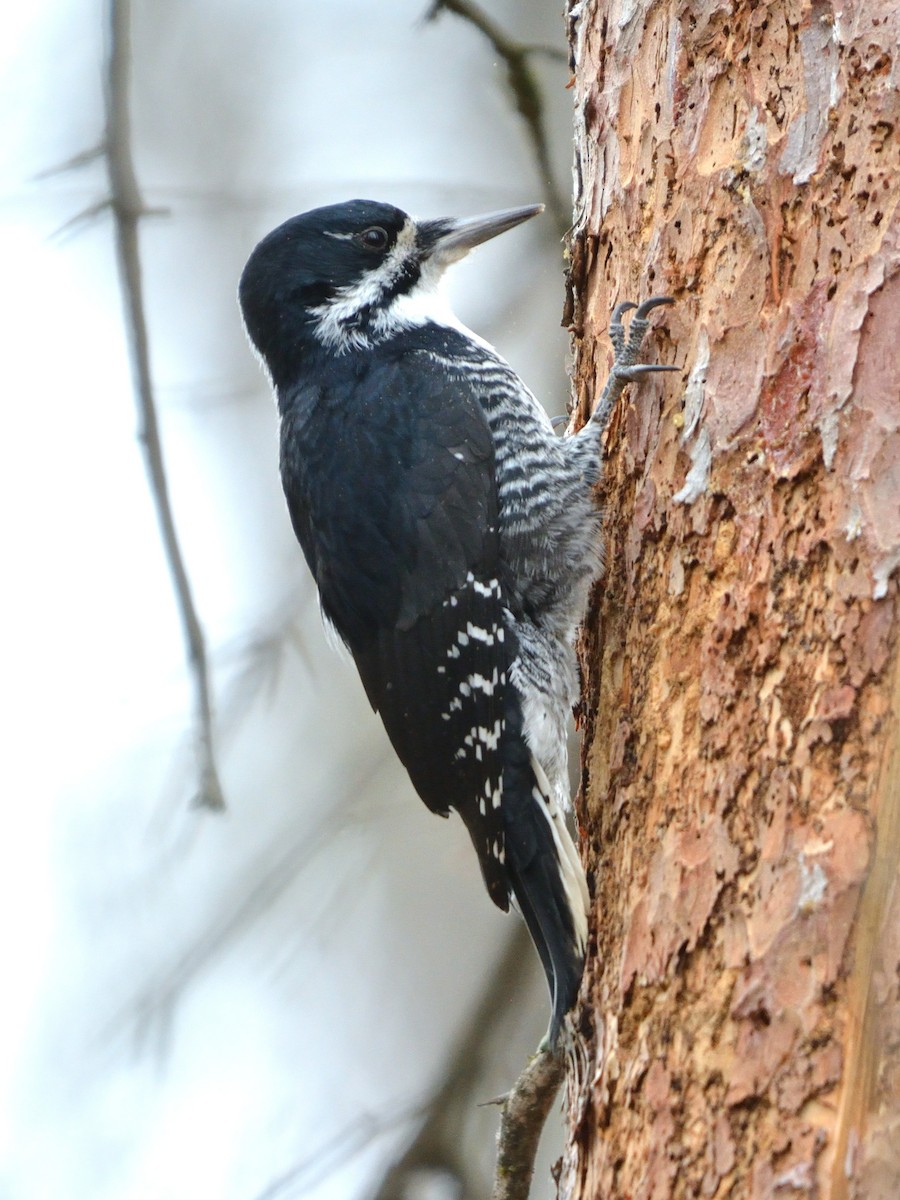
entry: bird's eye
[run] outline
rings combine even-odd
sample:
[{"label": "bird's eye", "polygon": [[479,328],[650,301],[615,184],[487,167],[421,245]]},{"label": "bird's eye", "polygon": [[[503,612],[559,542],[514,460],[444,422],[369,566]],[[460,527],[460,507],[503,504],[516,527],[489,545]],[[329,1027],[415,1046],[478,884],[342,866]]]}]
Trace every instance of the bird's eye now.
[{"label": "bird's eye", "polygon": [[387,232],[384,228],[377,226],[366,228],[359,236],[358,241],[367,249],[378,251],[386,248],[389,240]]}]

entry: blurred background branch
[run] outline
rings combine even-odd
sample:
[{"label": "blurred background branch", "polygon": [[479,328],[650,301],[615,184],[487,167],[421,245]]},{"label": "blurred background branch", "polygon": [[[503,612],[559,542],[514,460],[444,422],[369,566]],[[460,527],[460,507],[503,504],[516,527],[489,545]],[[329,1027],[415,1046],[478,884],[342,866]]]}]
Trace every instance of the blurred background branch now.
[{"label": "blurred background branch", "polygon": [[225,807],[215,756],[211,682],[206,643],[178,535],[167,478],[150,363],[149,335],[144,304],[138,222],[148,214],[139,189],[132,155],[129,104],[131,57],[130,26],[131,0],[108,0],[108,53],[105,84],[106,112],[105,153],[108,165],[111,207],[114,224],[117,260],[123,293],[126,333],[141,424],[139,434],[160,531],[178,606],[194,687],[194,734],[198,779],[194,802],[213,811]]},{"label": "blurred background branch", "polygon": [[484,10],[470,0],[435,0],[425,19],[434,22],[443,11],[455,15],[475,28],[484,36],[506,67],[506,80],[518,112],[525,124],[543,193],[543,199],[562,238],[571,225],[571,204],[565,200],[557,184],[549,146],[542,86],[531,65],[531,58],[536,55],[544,55],[563,64],[567,63],[567,55],[557,47],[529,45],[511,38]]},{"label": "blurred background branch", "polygon": [[499,1089],[504,1090],[512,1081],[498,1080],[497,1063],[498,1042],[508,1031],[508,1010],[526,1006],[531,979],[524,967],[533,951],[524,924],[517,922],[459,1041],[447,1060],[443,1081],[425,1109],[425,1119],[407,1148],[385,1175],[371,1200],[393,1200],[413,1194],[413,1186],[429,1176],[456,1181],[459,1197],[477,1197],[484,1184],[477,1163],[466,1148],[472,1143],[465,1133],[477,1116],[485,1139],[494,1144],[489,1130],[496,1130],[499,1117],[495,1106],[476,1112]]}]

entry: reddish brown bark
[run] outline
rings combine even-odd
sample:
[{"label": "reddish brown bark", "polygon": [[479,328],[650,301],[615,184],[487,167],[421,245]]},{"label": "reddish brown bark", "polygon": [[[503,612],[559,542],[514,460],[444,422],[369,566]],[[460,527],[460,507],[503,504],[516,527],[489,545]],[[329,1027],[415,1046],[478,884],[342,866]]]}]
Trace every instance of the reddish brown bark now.
[{"label": "reddish brown bark", "polygon": [[569,1090],[573,1129],[563,1187],[574,1197],[631,1200],[688,1196],[884,1198],[900,1195],[900,772],[897,566],[900,561],[900,100],[900,6],[896,2],[648,3],[587,4],[575,23],[577,143],[582,208],[572,241],[571,280],[577,393],[583,416],[599,393],[609,365],[608,313],[617,300],[672,294],[678,304],[659,313],[649,356],[685,369],[632,390],[611,424],[606,495],[608,572],[584,632],[585,722],[583,821],[595,885],[594,942],[583,991],[584,1061]]}]

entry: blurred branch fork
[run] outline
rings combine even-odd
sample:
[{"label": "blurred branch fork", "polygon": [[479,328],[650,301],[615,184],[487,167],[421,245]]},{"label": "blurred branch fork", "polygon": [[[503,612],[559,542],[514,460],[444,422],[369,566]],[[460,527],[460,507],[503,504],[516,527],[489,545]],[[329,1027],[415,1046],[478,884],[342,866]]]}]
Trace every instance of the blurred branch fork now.
[{"label": "blurred branch fork", "polygon": [[283,1200],[305,1194],[385,1134],[412,1120],[419,1126],[403,1154],[390,1166],[371,1195],[371,1200],[398,1200],[420,1194],[429,1181],[445,1180],[458,1196],[468,1198],[482,1195],[483,1180],[472,1157],[467,1126],[476,1108],[502,1106],[496,1169],[490,1200],[527,1200],[540,1136],[566,1070],[563,1052],[540,1050],[529,1062],[508,1094],[479,1104],[479,1097],[508,1037],[507,1012],[520,1006],[528,981],[521,964],[532,952],[525,924],[517,923],[447,1064],[443,1080],[430,1098],[401,1100],[377,1115],[364,1115],[338,1131],[328,1143],[274,1179],[255,1200]]},{"label": "blurred branch fork", "polygon": [[[108,50],[104,80],[106,127],[101,153],[106,158],[110,189],[109,199],[92,207],[83,217],[91,217],[109,207],[113,217],[117,262],[122,285],[127,340],[141,424],[139,434],[166,558],[171,574],[193,680],[194,698],[194,736],[199,778],[194,800],[203,807],[220,810],[225,805],[214,754],[211,684],[207,650],[174,520],[163,455],[150,366],[149,343],[144,304],[138,230],[139,220],[148,213],[139,191],[132,157],[129,112],[129,91],[131,64],[130,37],[130,5],[128,0],[108,0]],[[93,151],[65,165],[72,168],[94,156]]]},{"label": "blurred branch fork", "polygon": [[540,54],[566,63],[567,55],[554,47],[525,44],[510,38],[486,13],[470,0],[436,0],[426,14],[426,20],[434,22],[442,12],[453,13],[480,31],[506,66],[507,81],[519,113],[525,123],[539,175],[545,203],[562,237],[571,225],[570,211],[556,183],[550,159],[541,86],[531,66],[531,58]]},{"label": "blurred branch fork", "polygon": [[[505,1028],[504,1015],[509,1004],[518,1004],[523,988],[522,959],[531,952],[528,934],[523,923],[517,923],[447,1068],[445,1080],[426,1107],[426,1117],[410,1145],[384,1178],[372,1200],[392,1200],[412,1194],[413,1180],[420,1175],[448,1173],[459,1182],[462,1197],[478,1195],[478,1187],[465,1153],[465,1125]],[[527,1200],[540,1136],[566,1070],[562,1051],[541,1050],[530,1060],[508,1094],[486,1103],[501,1105],[496,1171],[490,1200]]]}]

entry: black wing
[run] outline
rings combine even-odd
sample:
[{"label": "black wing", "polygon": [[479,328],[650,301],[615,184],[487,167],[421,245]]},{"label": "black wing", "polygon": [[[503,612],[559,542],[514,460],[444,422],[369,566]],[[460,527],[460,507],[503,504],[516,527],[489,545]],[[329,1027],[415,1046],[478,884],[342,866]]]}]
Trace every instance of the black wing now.
[{"label": "black wing", "polygon": [[470,831],[491,898],[505,910],[509,891],[501,808],[507,669],[514,652],[511,630],[506,629],[499,559],[498,506],[492,438],[481,405],[463,376],[452,377],[424,353],[401,356],[385,365],[361,367],[351,384],[345,371],[339,385],[324,378],[315,390],[283,402],[282,473],[293,524],[317,582],[323,610],[351,649],[369,698],[423,801],[436,813],[456,808]]}]

